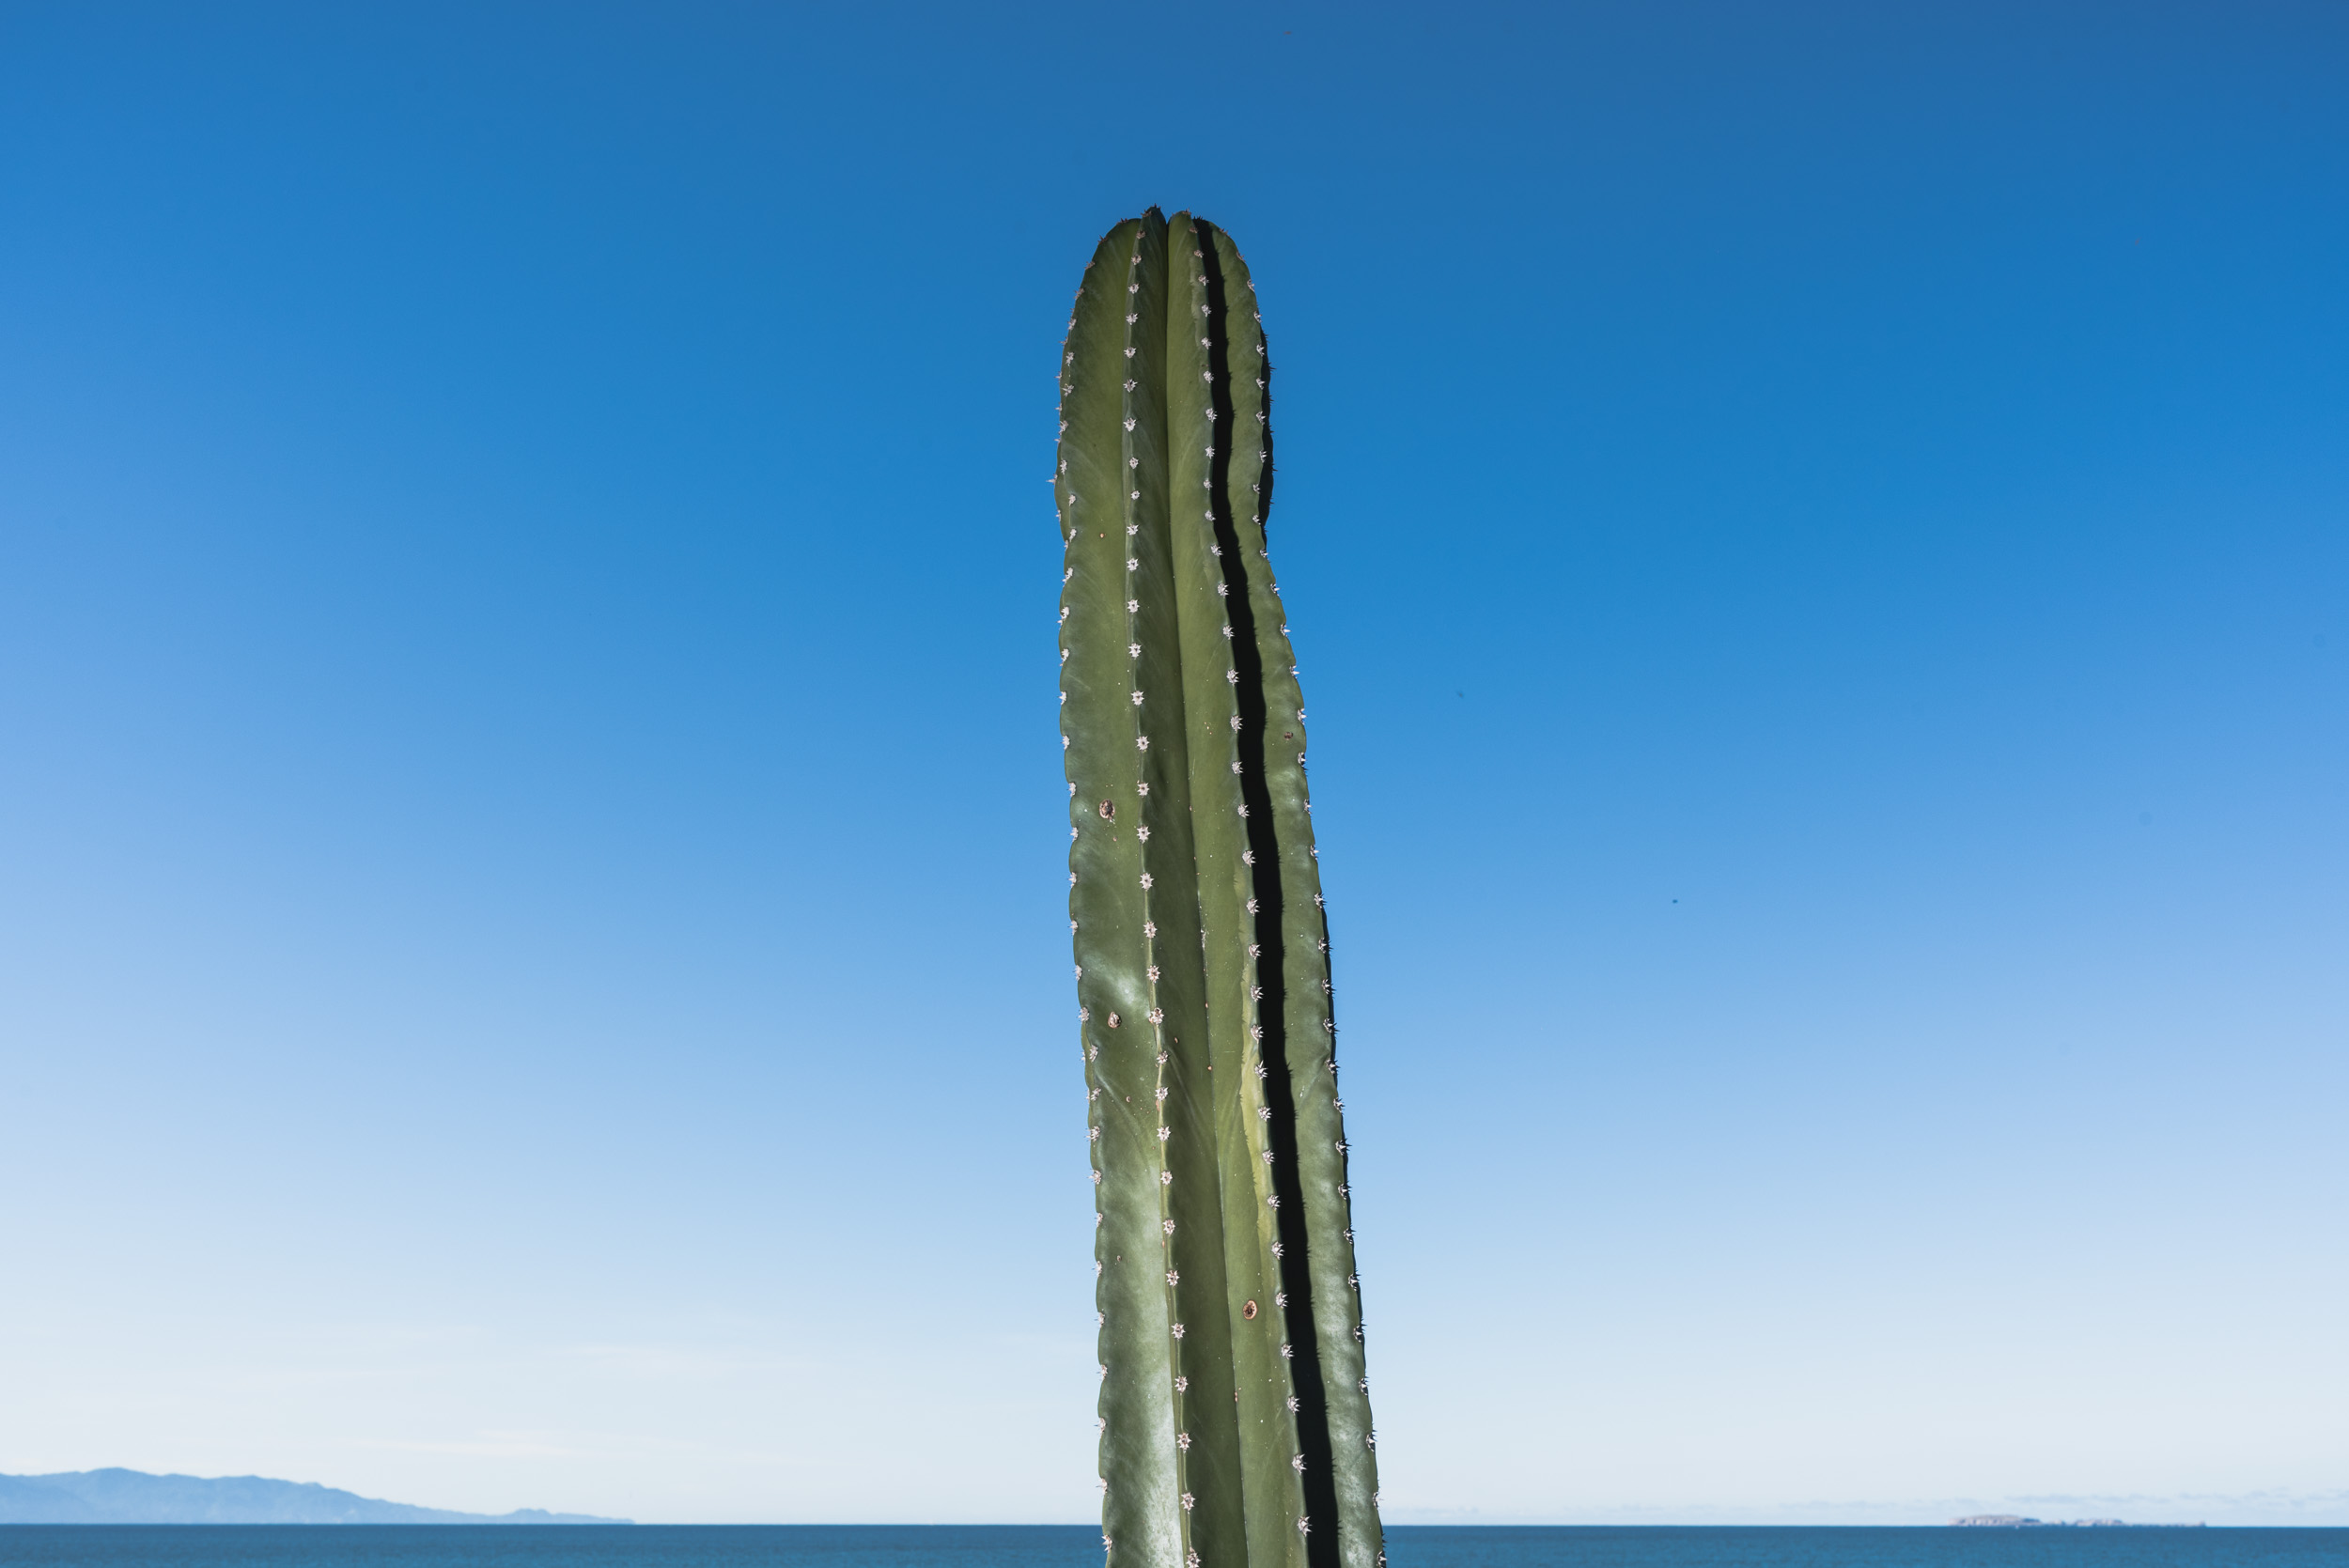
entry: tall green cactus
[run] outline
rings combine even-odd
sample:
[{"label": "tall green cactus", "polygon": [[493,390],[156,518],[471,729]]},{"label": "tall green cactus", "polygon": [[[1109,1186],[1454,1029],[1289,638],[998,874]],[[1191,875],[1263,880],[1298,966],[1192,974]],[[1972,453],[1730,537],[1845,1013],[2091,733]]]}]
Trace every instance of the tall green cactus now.
[{"label": "tall green cactus", "polygon": [[1304,714],[1263,530],[1272,487],[1268,358],[1248,272],[1228,237],[1206,221],[1152,210],[1104,237],[1078,291],[1061,366],[1062,423],[1055,489],[1066,557],[1061,613],[1064,737],[1072,811],[1070,903],[1095,1176],[1104,1540],[1112,1568],[1371,1568],[1383,1562],[1322,910],[1304,768]]}]

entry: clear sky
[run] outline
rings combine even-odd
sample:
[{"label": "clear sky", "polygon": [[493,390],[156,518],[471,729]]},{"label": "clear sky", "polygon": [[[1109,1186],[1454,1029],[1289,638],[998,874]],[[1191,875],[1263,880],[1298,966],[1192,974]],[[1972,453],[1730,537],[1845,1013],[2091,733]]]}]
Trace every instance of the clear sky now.
[{"label": "clear sky", "polygon": [[0,1472],[103,1467],[276,1475],[446,1507],[552,1507],[664,1520],[1082,1520],[1095,1512],[1090,1208],[1067,944],[1050,474],[1059,334],[1097,236],[1151,202],[1212,216],[1248,254],[1280,372],[1273,543],[1311,710],[1384,1488],[1392,1520],[1937,1519],[1958,1510],[2349,1523],[2349,13],[2332,3],[967,6],[11,4],[0,11]]}]

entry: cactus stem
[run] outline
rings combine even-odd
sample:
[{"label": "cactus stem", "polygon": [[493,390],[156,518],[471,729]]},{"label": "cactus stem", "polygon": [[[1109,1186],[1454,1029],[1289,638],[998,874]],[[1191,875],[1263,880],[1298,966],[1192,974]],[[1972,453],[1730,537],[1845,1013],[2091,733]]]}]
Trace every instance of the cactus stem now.
[{"label": "cactus stem", "polygon": [[[1066,343],[1056,494],[1067,550],[1061,620],[1065,735],[1074,815],[1081,780],[1105,826],[1118,784],[1130,781],[1143,814],[1132,835],[1071,832],[1071,927],[1081,986],[1147,1018],[1154,1063],[1102,1048],[1089,1007],[1081,1006],[1099,1244],[1105,1545],[1118,1539],[1144,1568],[1376,1568],[1380,1544],[1366,1458],[1367,1405],[1359,1353],[1338,1103],[1294,1093],[1294,1081],[1321,1063],[1304,1042],[1328,1037],[1326,934],[1283,938],[1285,909],[1321,908],[1301,765],[1266,746],[1270,717],[1303,722],[1262,530],[1272,475],[1266,378],[1231,375],[1232,354],[1266,362],[1257,316],[1228,311],[1226,294],[1253,295],[1237,252],[1212,225],[1177,218],[1198,265],[1171,275],[1165,221],[1154,210],[1112,231],[1087,272],[1128,256],[1127,297],[1079,295]],[[1089,504],[1123,511],[1125,550],[1087,541],[1075,522]],[[1195,479],[1206,502],[1196,523],[1169,504]],[[1258,1299],[1270,1299],[1282,1332],[1276,1355],[1256,1320]],[[1140,1093],[1159,1112],[1137,1125],[1128,1109]],[[1212,1079],[1219,1059],[1246,1070]],[[1149,1220],[1158,1247],[1137,1248]]]}]

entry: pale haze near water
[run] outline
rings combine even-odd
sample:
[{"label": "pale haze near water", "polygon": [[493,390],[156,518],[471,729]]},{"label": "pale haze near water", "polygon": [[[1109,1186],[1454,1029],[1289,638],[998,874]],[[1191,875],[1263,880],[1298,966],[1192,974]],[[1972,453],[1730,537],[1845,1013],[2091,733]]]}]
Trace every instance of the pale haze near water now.
[{"label": "pale haze near water", "polygon": [[[2349,363],[2349,27],[2330,7],[1729,7],[1195,8],[1174,24],[1080,8],[800,14],[731,8],[11,8],[0,55],[0,1473],[101,1467],[283,1477],[439,1507],[697,1520],[1081,1520],[1095,1514],[1091,1267],[1053,709],[1052,360],[1070,291],[1099,231],[1153,200],[1225,223],[1256,269],[1278,369],[1274,555],[1305,667],[1386,1503],[1392,1520],[1929,1522],[1964,1511],[2349,1524],[2344,1011]],[[1153,72],[1150,54],[1222,31],[1229,71]]]}]

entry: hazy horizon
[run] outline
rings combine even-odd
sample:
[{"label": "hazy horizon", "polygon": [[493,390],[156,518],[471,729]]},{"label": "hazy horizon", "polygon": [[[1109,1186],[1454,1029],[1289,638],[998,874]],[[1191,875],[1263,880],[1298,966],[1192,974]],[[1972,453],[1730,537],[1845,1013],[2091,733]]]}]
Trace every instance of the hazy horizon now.
[{"label": "hazy horizon", "polygon": [[0,15],[0,1068],[4,1068],[0,1470],[279,1475],[436,1507],[685,1519],[1086,1520],[1096,1516],[1094,1300],[1054,673],[1053,369],[1073,288],[1099,234],[1150,203],[1214,218],[1248,256],[1276,365],[1273,559],[1302,665],[1386,1517],[1528,1522],[1875,1508],[2349,1522],[2343,883],[2349,868],[2349,12],[2325,4],[1665,4],[1074,8],[99,4]]},{"label": "hazy horizon", "polygon": [[[2130,1524],[2210,1524],[2216,1527],[2341,1527],[2349,1512],[2349,1488],[2315,1497],[2294,1498],[2257,1493],[2249,1497],[2170,1498],[2139,1496],[2092,1498],[2052,1496],[2001,1499],[1995,1507],[1976,1498],[1946,1498],[1924,1502],[1801,1503],[1772,1510],[1724,1510],[1702,1505],[1608,1511],[1568,1519],[1488,1518],[1477,1510],[1416,1510],[1412,1517],[1387,1519],[1389,1526],[1908,1526],[1943,1528],[1968,1514],[2029,1514],[2048,1524],[2115,1517],[2117,1508],[2136,1511]],[[0,1483],[86,1480],[94,1475],[128,1475],[141,1482],[253,1483],[345,1497],[353,1495],[325,1483],[250,1476],[194,1477],[102,1469],[39,1475],[0,1475]],[[710,1519],[665,1522],[716,1525],[792,1523],[850,1528],[870,1522],[848,1519],[785,1521]],[[526,1508],[459,1520],[403,1521],[399,1523],[507,1523],[511,1514],[537,1512]],[[613,1517],[586,1520],[550,1513],[546,1522],[633,1526],[638,1520]],[[0,1525],[26,1522],[10,1514],[9,1505],[22,1500],[0,1488]],[[357,1501],[429,1511],[434,1505],[401,1499],[358,1498]],[[1010,1523],[1094,1529],[1096,1520],[1028,1520]],[[2192,1517],[2152,1517],[2145,1509],[2177,1514],[2180,1508],[2202,1511]],[[2214,1508],[2222,1516],[2215,1521],[2201,1516]],[[271,1522],[315,1523],[319,1521],[289,1519]],[[350,1523],[385,1523],[380,1518]]]}]

